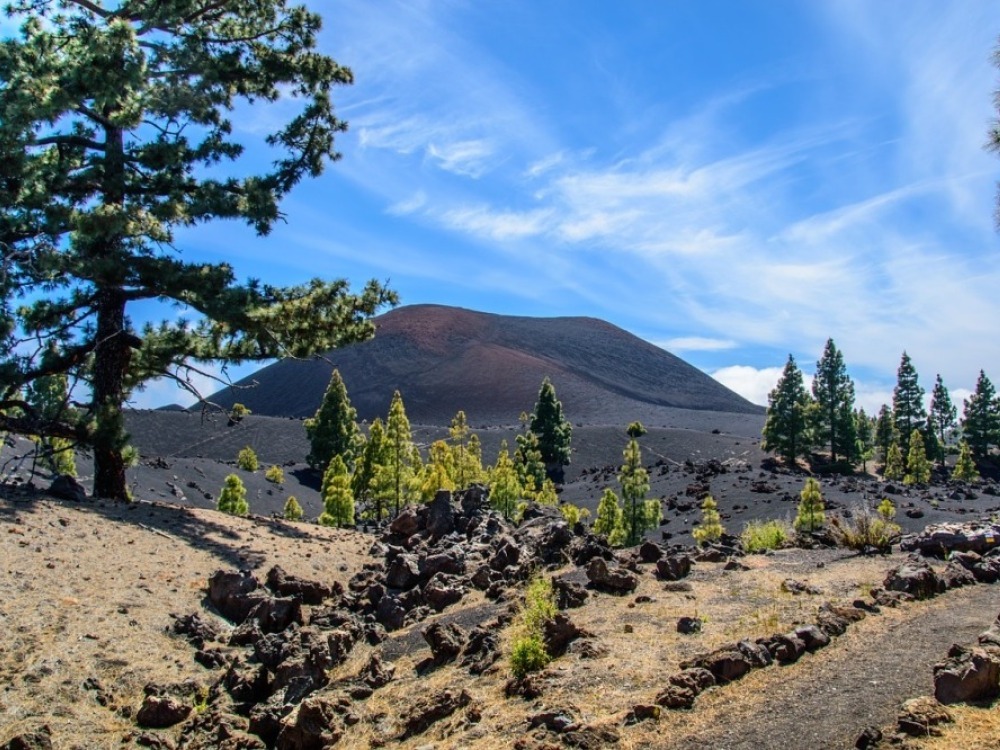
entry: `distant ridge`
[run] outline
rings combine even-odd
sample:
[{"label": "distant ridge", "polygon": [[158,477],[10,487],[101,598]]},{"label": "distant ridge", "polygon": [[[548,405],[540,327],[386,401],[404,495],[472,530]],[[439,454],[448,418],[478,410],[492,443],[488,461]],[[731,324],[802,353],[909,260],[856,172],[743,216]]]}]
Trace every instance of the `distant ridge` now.
[{"label": "distant ridge", "polygon": [[312,416],[318,407],[334,366],[340,370],[360,419],[370,420],[386,414],[393,390],[401,390],[411,422],[444,425],[462,408],[473,425],[514,425],[522,411],[531,411],[543,377],[551,377],[568,418],[578,424],[615,425],[639,419],[651,425],[669,426],[677,409],[760,415],[763,411],[678,357],[602,320],[584,317],[537,318],[491,314],[438,305],[413,305],[396,309],[376,318],[378,330],[374,339],[328,353],[325,359],[279,361],[209,398],[227,407],[240,401],[256,414],[289,417]]}]

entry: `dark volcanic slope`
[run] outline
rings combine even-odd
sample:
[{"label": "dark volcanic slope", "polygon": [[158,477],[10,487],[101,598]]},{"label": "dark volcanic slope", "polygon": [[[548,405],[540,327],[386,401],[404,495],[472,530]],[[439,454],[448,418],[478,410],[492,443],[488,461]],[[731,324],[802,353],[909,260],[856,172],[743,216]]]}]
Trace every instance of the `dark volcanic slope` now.
[{"label": "dark volcanic slope", "polygon": [[331,352],[326,359],[277,362],[236,385],[259,384],[252,388],[226,389],[211,398],[227,407],[238,400],[257,414],[293,417],[311,416],[317,408],[335,365],[340,371],[361,420],[386,414],[393,390],[401,390],[410,419],[423,424],[447,424],[458,410],[464,410],[472,424],[514,424],[522,411],[531,411],[543,377],[551,377],[569,419],[582,424],[624,424],[637,418],[650,425],[673,425],[681,418],[676,410],[714,411],[759,416],[763,411],[677,357],[603,321],[590,318],[536,318],[495,315],[436,305],[417,305],[397,309],[377,318],[378,332],[373,340]]}]

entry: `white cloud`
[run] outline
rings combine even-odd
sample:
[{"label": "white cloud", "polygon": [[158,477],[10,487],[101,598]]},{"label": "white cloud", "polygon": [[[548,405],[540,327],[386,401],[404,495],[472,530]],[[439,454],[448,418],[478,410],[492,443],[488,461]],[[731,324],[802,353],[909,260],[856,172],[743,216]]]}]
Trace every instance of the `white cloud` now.
[{"label": "white cloud", "polygon": [[431,143],[426,147],[426,153],[441,169],[459,175],[477,178],[483,175],[491,166],[491,158],[495,152],[494,146],[486,140],[478,139],[460,141],[438,145]]},{"label": "white cloud", "polygon": [[766,406],[768,402],[768,395],[774,388],[783,373],[783,367],[772,367],[759,369],[751,366],[739,365],[734,365],[720,368],[711,373],[712,377],[725,386],[755,404]]},{"label": "white cloud", "polygon": [[403,216],[415,213],[421,209],[427,204],[428,200],[426,193],[421,190],[415,193],[409,198],[398,202],[392,205],[387,209],[387,213],[398,216]]},{"label": "white cloud", "polygon": [[729,350],[737,346],[736,342],[730,339],[721,339],[705,337],[692,336],[672,338],[657,344],[663,348],[674,353],[698,351],[705,352]]},{"label": "white cloud", "polygon": [[523,212],[509,211],[494,211],[484,206],[480,207],[456,209],[442,213],[439,219],[449,228],[474,235],[500,241],[536,236],[544,232],[551,215],[551,211],[541,210]]}]

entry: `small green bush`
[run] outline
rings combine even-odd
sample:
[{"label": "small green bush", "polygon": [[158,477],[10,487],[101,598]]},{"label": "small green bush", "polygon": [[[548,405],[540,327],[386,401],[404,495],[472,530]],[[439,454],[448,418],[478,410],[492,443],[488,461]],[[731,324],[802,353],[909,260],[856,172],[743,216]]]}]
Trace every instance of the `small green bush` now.
[{"label": "small green bush", "polygon": [[566,503],[559,506],[561,512],[565,520],[570,526],[574,526],[591,515],[588,509],[579,507],[570,503]]},{"label": "small green bush", "polygon": [[252,414],[251,410],[241,403],[238,402],[233,404],[229,416],[234,421],[240,421],[248,415]]},{"label": "small green bush", "polygon": [[224,486],[220,494],[217,506],[219,511],[234,515],[246,515],[249,511],[249,505],[246,498],[246,490],[240,478],[235,474],[231,474],[226,477]]},{"label": "small green bush", "polygon": [[510,659],[511,669],[515,678],[520,679],[530,673],[543,669],[551,660],[541,637],[533,634],[521,637],[514,642]]},{"label": "small green bush", "polygon": [[758,553],[782,547],[789,539],[791,535],[791,530],[787,521],[777,520],[765,521],[767,522],[757,521],[748,522],[741,533],[741,539],[744,549],[748,553]]},{"label": "small green bush", "polygon": [[825,505],[819,483],[816,479],[808,477],[800,495],[800,502],[794,523],[794,527],[797,531],[811,533],[822,527],[825,523]]},{"label": "small green bush", "polygon": [[893,522],[896,512],[895,506],[886,498],[879,505],[877,511],[873,513],[869,507],[865,506],[855,511],[851,519],[844,519],[837,516],[831,517],[830,530],[837,543],[848,548],[860,551],[867,549],[874,549],[880,551],[888,551],[893,543],[899,539],[901,527]]},{"label": "small green bush", "polygon": [[132,445],[126,445],[122,450],[122,457],[124,464],[127,468],[133,468],[139,464],[140,458],[140,454],[137,448]]},{"label": "small green bush", "polygon": [[294,496],[289,496],[285,504],[283,511],[283,515],[286,520],[295,521],[301,520],[304,514],[303,509],[297,500]]},{"label": "small green bush", "polygon": [[247,446],[239,452],[237,458],[237,466],[245,471],[254,472],[259,468],[259,462],[256,454],[250,446]]},{"label": "small green bush", "polygon": [[266,470],[265,475],[266,480],[275,484],[282,484],[284,480],[284,476],[282,468],[276,465],[273,465]]},{"label": "small green bush", "polygon": [[692,530],[692,535],[698,544],[703,545],[708,542],[719,540],[724,532],[717,504],[713,497],[709,494],[702,503],[702,521],[700,525]]}]

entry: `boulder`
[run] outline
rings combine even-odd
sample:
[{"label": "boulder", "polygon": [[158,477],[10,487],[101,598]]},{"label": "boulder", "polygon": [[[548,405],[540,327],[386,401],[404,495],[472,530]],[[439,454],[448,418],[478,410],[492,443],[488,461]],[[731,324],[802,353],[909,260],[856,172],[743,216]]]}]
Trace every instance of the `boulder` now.
[{"label": "boulder", "polygon": [[664,553],[662,548],[658,545],[650,541],[644,541],[640,546],[638,550],[638,554],[641,561],[645,563],[654,563],[663,557]]},{"label": "boulder", "polygon": [[686,555],[673,555],[657,560],[656,565],[657,576],[662,580],[671,581],[676,581],[688,576],[691,570],[692,562],[690,557]]},{"label": "boulder", "polygon": [[973,572],[956,562],[950,561],[940,575],[941,584],[948,590],[970,585],[976,584],[977,580]]},{"label": "boulder", "polygon": [[883,583],[884,588],[890,592],[899,592],[907,594],[918,600],[932,598],[943,590],[942,583],[934,571],[925,561],[909,561],[895,568],[888,573]]},{"label": "boulder", "polygon": [[402,718],[403,730],[397,739],[401,741],[424,732],[435,723],[450,716],[458,710],[467,706],[471,703],[472,699],[467,691],[445,690],[426,698],[418,699],[410,709],[404,713]]},{"label": "boulder", "polygon": [[414,555],[406,553],[395,556],[389,565],[386,574],[386,584],[390,589],[407,590],[417,585],[420,579],[420,574],[418,558]]},{"label": "boulder", "polygon": [[937,700],[928,696],[923,696],[905,701],[902,705],[897,717],[897,728],[902,733],[915,737],[940,736],[941,732],[938,725],[954,722],[953,715]]},{"label": "boulder", "polygon": [[136,723],[142,728],[165,728],[173,726],[185,720],[191,712],[193,707],[191,703],[173,695],[162,693],[147,693],[136,716]]},{"label": "boulder", "polygon": [[261,664],[250,664],[237,659],[230,666],[223,678],[223,686],[236,703],[256,703],[266,699],[270,695],[268,673],[266,668]]},{"label": "boulder", "polygon": [[499,637],[496,631],[478,627],[471,631],[463,653],[460,666],[468,669],[471,674],[476,675],[482,674],[501,658],[501,650]]},{"label": "boulder", "polygon": [[497,543],[496,549],[489,562],[489,565],[493,570],[502,572],[509,568],[517,565],[521,558],[521,550],[512,538],[508,536],[502,536]]},{"label": "boulder", "polygon": [[585,603],[589,595],[585,588],[580,584],[570,580],[565,577],[557,577],[552,581],[555,598],[556,606],[561,610],[580,607]]},{"label": "boulder", "polygon": [[781,664],[790,664],[799,660],[806,650],[806,643],[792,632],[788,634],[778,634],[764,640],[764,644],[775,661]]},{"label": "boulder", "polygon": [[563,655],[571,643],[578,638],[590,637],[590,633],[572,623],[564,613],[558,612],[553,618],[546,621],[543,626],[543,638],[548,652],[551,656],[556,657]]},{"label": "boulder", "polygon": [[609,561],[614,559],[614,552],[604,537],[589,534],[574,539],[567,551],[573,563],[578,566],[584,566],[593,559],[599,557]]},{"label": "boulder", "polygon": [[393,680],[395,671],[395,667],[392,663],[387,664],[383,662],[379,654],[375,653],[371,657],[366,665],[359,674],[359,679],[371,688],[376,689],[383,687]]},{"label": "boulder", "polygon": [[916,551],[926,556],[946,557],[949,552],[976,552],[982,554],[1000,545],[1000,524],[973,522],[960,524],[952,523],[929,525],[918,535],[906,539],[900,546],[905,551]]},{"label": "boulder", "polygon": [[203,649],[206,642],[218,640],[223,630],[216,621],[203,618],[199,612],[181,616],[171,613],[170,617],[174,620],[170,628],[173,633],[184,636],[196,649]]},{"label": "boulder", "polygon": [[262,594],[256,593],[259,587],[259,581],[248,571],[236,572],[232,571],[218,570],[210,576],[208,598],[222,616],[238,624],[243,622],[262,596]]},{"label": "boulder", "polygon": [[656,721],[660,718],[661,710],[659,705],[653,704],[638,704],[628,711],[623,719],[623,724],[627,726],[631,726],[645,721],[652,720]]},{"label": "boulder", "polygon": [[934,667],[935,698],[941,703],[946,704],[992,699],[1000,695],[1000,649],[988,645],[967,647],[955,645],[950,651],[947,660]]},{"label": "boulder", "polygon": [[294,597],[266,597],[259,600],[249,612],[241,628],[250,623],[256,623],[262,633],[274,633],[283,631],[294,623],[301,625],[303,621],[300,601]]},{"label": "boulder", "polygon": [[433,499],[426,507],[426,529],[433,541],[440,539],[455,530],[455,513],[452,503],[452,493],[448,490],[438,490]]},{"label": "boulder", "polygon": [[344,728],[339,707],[332,699],[326,696],[314,696],[303,701],[295,713],[284,720],[275,746],[279,750],[325,750],[338,742],[342,737]]},{"label": "boulder", "polygon": [[638,584],[638,577],[627,570],[617,567],[609,567],[606,561],[602,558],[593,558],[587,566],[586,573],[591,586],[599,590],[614,594],[621,595],[634,591]]},{"label": "boulder", "polygon": [[86,489],[74,476],[63,474],[56,477],[51,483],[48,489],[48,494],[58,499],[79,502],[83,502],[88,499]]},{"label": "boulder", "polygon": [[458,584],[454,578],[443,573],[436,573],[423,588],[423,596],[426,601],[434,610],[439,612],[462,599],[465,593],[465,588]]},{"label": "boulder", "polygon": [[339,584],[330,585],[315,581],[299,578],[288,574],[279,566],[274,566],[267,572],[266,581],[269,588],[280,596],[297,598],[303,603],[313,605],[319,605],[325,600],[332,597],[338,592]]},{"label": "boulder", "polygon": [[400,629],[404,624],[407,611],[400,601],[397,595],[387,594],[380,599],[376,609],[376,619],[387,631],[391,632]]},{"label": "boulder", "polygon": [[676,630],[678,633],[687,635],[701,632],[702,628],[702,618],[696,617],[685,616],[678,619],[676,626]]},{"label": "boulder", "polygon": [[421,634],[430,647],[435,665],[441,665],[456,659],[461,652],[466,640],[466,634],[461,628],[452,623],[435,622],[421,631]]},{"label": "boulder", "polygon": [[466,561],[461,550],[457,546],[448,550],[427,555],[419,560],[418,567],[420,577],[424,580],[428,580],[440,572],[449,575],[464,575],[466,571]]},{"label": "boulder", "polygon": [[29,731],[15,736],[2,745],[0,745],[0,750],[52,750],[51,731],[47,725],[43,725],[37,729]]},{"label": "boulder", "polygon": [[717,683],[723,684],[737,680],[749,673],[755,666],[756,659],[740,649],[738,645],[733,644],[696,657],[691,660],[681,663],[681,667],[686,670],[694,668],[704,669],[711,673]]}]

